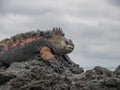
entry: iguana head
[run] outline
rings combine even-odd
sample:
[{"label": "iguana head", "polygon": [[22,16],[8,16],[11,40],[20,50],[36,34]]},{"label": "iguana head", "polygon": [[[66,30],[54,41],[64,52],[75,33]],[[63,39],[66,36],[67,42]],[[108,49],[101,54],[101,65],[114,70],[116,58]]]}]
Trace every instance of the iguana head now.
[{"label": "iguana head", "polygon": [[73,51],[74,47],[74,45],[72,41],[72,40],[66,38],[63,32],[60,28],[54,28],[52,31],[52,38],[51,36],[50,40],[55,47],[56,48],[55,53],[59,55],[62,55],[67,54]]}]

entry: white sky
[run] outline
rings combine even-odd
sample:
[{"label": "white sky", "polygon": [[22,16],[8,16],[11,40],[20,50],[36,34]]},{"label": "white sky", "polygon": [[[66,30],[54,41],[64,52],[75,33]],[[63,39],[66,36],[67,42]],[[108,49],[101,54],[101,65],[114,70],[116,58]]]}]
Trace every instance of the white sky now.
[{"label": "white sky", "polygon": [[14,34],[24,32],[38,29],[43,30],[50,29],[54,27],[62,27],[65,33],[68,38],[72,39],[75,44],[75,49],[70,55],[70,57],[77,63],[81,65],[79,66],[94,66],[99,65],[107,67],[111,67],[120,65],[120,47],[119,49],[120,43],[120,0],[0,0],[0,41],[1,39],[9,37]]}]

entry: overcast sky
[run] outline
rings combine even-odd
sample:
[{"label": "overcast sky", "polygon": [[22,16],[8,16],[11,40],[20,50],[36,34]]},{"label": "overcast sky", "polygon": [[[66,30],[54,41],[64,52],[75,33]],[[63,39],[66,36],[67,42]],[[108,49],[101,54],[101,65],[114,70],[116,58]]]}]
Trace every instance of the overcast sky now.
[{"label": "overcast sky", "polygon": [[75,49],[70,55],[70,57],[77,63],[81,65],[79,66],[92,66],[101,65],[107,67],[111,67],[120,65],[120,0],[0,0],[0,41],[4,38],[9,37],[12,35],[23,32],[39,29],[42,30],[50,29],[54,27],[61,27],[65,33],[67,37],[72,39],[75,44]]}]

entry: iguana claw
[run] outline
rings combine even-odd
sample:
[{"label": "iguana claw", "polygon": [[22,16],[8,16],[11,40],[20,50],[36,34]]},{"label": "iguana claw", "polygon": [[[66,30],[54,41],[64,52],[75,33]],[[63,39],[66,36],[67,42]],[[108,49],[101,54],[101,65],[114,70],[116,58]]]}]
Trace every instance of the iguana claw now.
[{"label": "iguana claw", "polygon": [[60,73],[64,70],[64,67],[61,65],[57,63],[52,63],[50,64],[52,68],[53,68],[55,72]]}]

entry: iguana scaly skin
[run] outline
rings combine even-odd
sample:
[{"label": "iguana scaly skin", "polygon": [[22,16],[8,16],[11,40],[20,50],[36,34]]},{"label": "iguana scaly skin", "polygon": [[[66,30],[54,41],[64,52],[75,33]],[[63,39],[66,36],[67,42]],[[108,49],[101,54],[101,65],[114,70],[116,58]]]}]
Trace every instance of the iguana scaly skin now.
[{"label": "iguana scaly skin", "polygon": [[55,60],[56,60],[54,55],[57,55],[62,56],[66,54],[71,52],[74,48],[74,46],[73,42],[69,39],[65,38],[64,35],[63,31],[59,28],[53,28],[52,30],[44,31],[38,31],[40,30],[24,33],[22,33],[14,36],[9,39],[5,39],[0,42],[0,62],[5,63],[3,64],[8,64],[8,65],[12,63],[13,62],[19,62],[27,60],[31,58],[37,54],[39,54],[43,60],[51,62],[55,62]]}]

